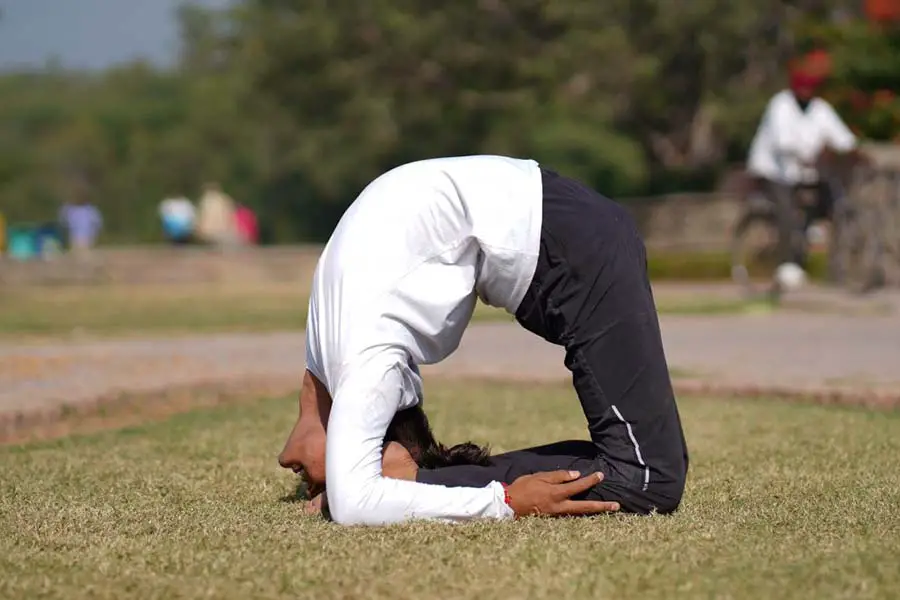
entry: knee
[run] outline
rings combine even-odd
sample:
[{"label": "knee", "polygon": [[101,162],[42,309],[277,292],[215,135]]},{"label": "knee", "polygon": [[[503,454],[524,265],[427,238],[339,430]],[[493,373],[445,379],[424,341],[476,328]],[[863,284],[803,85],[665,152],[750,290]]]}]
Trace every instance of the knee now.
[{"label": "knee", "polygon": [[686,480],[686,474],[682,474],[670,482],[657,489],[655,495],[655,505],[652,511],[660,514],[670,514],[676,512],[680,506],[683,496]]},{"label": "knee", "polygon": [[676,512],[680,506],[685,488],[686,476],[686,468],[679,464],[678,466],[670,465],[668,469],[663,469],[657,473],[658,477],[650,480],[649,485],[636,489],[632,486],[631,497],[635,511],[640,514],[657,514],[666,515]]},{"label": "knee", "polygon": [[667,515],[676,512],[680,506],[682,500],[684,486],[672,483],[651,485],[647,490],[633,485],[618,485],[605,481],[600,484],[598,492],[588,498],[609,501],[615,501],[620,504],[622,512],[643,515],[650,515],[654,514]]},{"label": "knee", "polygon": [[680,506],[682,498],[682,494],[680,492],[679,494],[666,497],[657,502],[652,511],[658,514],[665,515],[671,514],[677,511]]}]

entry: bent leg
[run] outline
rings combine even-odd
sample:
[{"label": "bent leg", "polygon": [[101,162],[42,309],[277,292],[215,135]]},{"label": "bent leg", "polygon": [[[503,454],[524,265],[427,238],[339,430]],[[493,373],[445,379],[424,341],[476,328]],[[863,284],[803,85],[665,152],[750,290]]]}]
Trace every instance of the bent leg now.
[{"label": "bent leg", "polygon": [[766,179],[763,188],[765,193],[774,204],[779,239],[777,252],[780,262],[785,263],[790,262],[803,266],[805,261],[805,245],[802,239],[802,221],[794,197],[793,189],[788,185]]},{"label": "bent leg", "polygon": [[588,441],[572,440],[509,452],[491,457],[491,464],[486,466],[462,465],[433,469],[419,469],[416,482],[451,487],[483,487],[494,481],[511,484],[520,477],[541,472],[561,470],[575,470],[585,476],[600,471],[609,479],[586,492],[572,497],[577,500],[593,500],[616,501],[620,503],[622,512],[645,514],[655,509],[661,512],[669,512],[672,501],[669,495],[657,493],[656,488],[636,494],[633,487],[623,483],[619,474],[619,466],[600,455],[595,443]]},{"label": "bent leg", "polygon": [[490,457],[491,464],[486,466],[470,465],[461,465],[432,469],[418,469],[417,482],[452,487],[483,487],[494,481],[511,484],[520,477],[540,472],[563,470],[576,470],[585,475],[596,472],[598,452],[596,446],[591,442],[587,441],[571,440],[504,453]]},{"label": "bent leg", "polygon": [[[595,461],[583,466],[604,473],[605,480],[590,490],[586,497],[618,502],[626,512],[673,512],[681,502],[687,470],[687,451],[665,357],[654,300],[647,275],[646,250],[634,223],[625,209],[578,182],[543,169],[543,214],[540,254],[532,283],[515,315],[519,323],[528,330],[566,348],[566,366],[570,369],[597,453]],[[494,468],[493,479],[505,480],[512,472],[501,467],[462,467],[471,486]],[[438,483],[434,476],[423,472],[419,478]],[[566,463],[558,458],[550,469]],[[533,456],[524,458],[538,464]]]},{"label": "bent leg", "polygon": [[577,324],[567,342],[566,364],[573,374],[573,382],[585,413],[592,438],[600,450],[605,478],[587,497],[618,501],[627,510],[640,513],[674,511],[681,502],[688,464],[687,451],[664,351],[656,308],[646,271],[646,257],[643,243],[627,216],[621,215],[618,239],[604,251],[604,267],[593,281],[586,305],[579,308],[580,318],[573,316],[566,319]]},{"label": "bent leg", "polygon": [[585,415],[592,440],[597,446],[604,479],[591,493],[605,500],[618,501],[624,509],[633,512],[671,512],[680,504],[687,468],[687,453],[662,342],[656,308],[647,273],[646,250],[633,219],[623,207],[581,183],[550,172],[544,172],[544,215],[540,257],[534,280],[517,317],[526,328],[566,347],[566,362]]}]

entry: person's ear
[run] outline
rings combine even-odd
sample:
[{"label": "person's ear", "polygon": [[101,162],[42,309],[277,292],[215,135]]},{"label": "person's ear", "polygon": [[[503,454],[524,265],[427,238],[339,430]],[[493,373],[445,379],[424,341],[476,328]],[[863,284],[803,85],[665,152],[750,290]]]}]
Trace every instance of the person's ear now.
[{"label": "person's ear", "polygon": [[389,442],[384,446],[383,455],[382,472],[383,476],[391,478],[411,481],[415,481],[417,474],[418,466],[412,456],[403,445],[397,442]]},{"label": "person's ear", "polygon": [[323,429],[327,429],[327,425],[332,405],[332,399],[325,385],[306,369],[303,379],[300,397],[300,414],[301,418],[306,419],[316,418],[321,424]]}]

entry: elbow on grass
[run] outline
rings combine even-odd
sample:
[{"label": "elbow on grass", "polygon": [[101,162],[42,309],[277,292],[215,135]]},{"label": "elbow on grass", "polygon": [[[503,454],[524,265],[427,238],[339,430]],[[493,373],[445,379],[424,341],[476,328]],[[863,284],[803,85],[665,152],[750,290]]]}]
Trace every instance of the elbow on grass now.
[{"label": "elbow on grass", "polygon": [[342,526],[367,525],[379,525],[384,523],[384,519],[378,517],[378,511],[369,506],[367,490],[359,486],[341,485],[327,488],[329,511],[332,521]]}]

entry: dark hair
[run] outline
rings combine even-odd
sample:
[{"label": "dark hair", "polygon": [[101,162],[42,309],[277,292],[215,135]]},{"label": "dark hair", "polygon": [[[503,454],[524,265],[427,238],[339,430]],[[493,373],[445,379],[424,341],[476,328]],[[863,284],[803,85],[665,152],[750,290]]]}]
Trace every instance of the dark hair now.
[{"label": "dark hair", "polygon": [[490,453],[488,448],[479,446],[471,442],[454,445],[448,448],[436,440],[431,430],[427,417],[419,405],[396,413],[388,428],[385,438],[385,442],[396,441],[405,447],[419,467],[429,469],[461,465],[474,465],[487,466],[490,461]]}]

